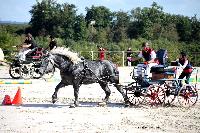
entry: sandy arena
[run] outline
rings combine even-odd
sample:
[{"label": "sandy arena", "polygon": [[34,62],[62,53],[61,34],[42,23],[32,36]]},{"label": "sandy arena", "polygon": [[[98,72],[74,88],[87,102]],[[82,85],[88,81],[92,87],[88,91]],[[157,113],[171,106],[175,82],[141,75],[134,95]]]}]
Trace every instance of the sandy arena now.
[{"label": "sandy arena", "polygon": [[[200,100],[198,100],[197,104],[189,109],[180,107],[177,102],[172,105],[174,106],[166,107],[151,107],[148,105],[141,105],[137,107],[125,108],[123,105],[123,99],[120,93],[112,86],[110,86],[112,93],[110,97],[110,101],[107,107],[98,107],[98,102],[101,102],[105,95],[103,91],[98,84],[85,85],[81,86],[79,95],[80,107],[73,108],[69,108],[74,99],[72,86],[61,88],[58,94],[58,101],[54,104],[51,103],[51,97],[58,82],[57,80],[53,80],[47,82],[42,79],[38,80],[32,80],[32,84],[23,85],[21,84],[16,85],[0,84],[0,101],[3,101],[5,95],[9,95],[13,99],[17,91],[17,87],[20,86],[23,103],[21,106],[8,106],[0,105],[0,132],[3,133],[58,133],[100,133],[120,133],[124,132],[137,133],[178,133],[195,133],[200,132]],[[0,66],[0,80],[4,80],[7,81],[12,80],[8,73],[8,68]],[[58,77],[58,74],[54,75]]]}]

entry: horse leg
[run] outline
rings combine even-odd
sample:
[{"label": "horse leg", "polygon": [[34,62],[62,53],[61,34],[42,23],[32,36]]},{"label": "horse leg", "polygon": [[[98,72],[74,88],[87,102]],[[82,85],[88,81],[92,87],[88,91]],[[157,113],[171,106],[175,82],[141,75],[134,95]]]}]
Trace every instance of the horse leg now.
[{"label": "horse leg", "polygon": [[114,84],[114,85],[117,89],[122,95],[124,99],[126,108],[128,106],[130,106],[131,102],[130,102],[128,97],[127,96],[124,92],[122,86],[118,84]]},{"label": "horse leg", "polygon": [[107,103],[109,99],[109,97],[111,93],[110,89],[108,88],[108,84],[106,83],[101,82],[99,83],[101,87],[105,92],[106,95],[104,99],[104,102]]},{"label": "horse leg", "polygon": [[65,84],[61,82],[56,86],[55,91],[52,96],[52,103],[54,104],[57,100],[57,93],[59,89],[65,86]]},{"label": "horse leg", "polygon": [[80,84],[75,84],[73,85],[74,91],[74,95],[75,99],[74,104],[75,107],[79,106],[78,96],[79,92]]}]

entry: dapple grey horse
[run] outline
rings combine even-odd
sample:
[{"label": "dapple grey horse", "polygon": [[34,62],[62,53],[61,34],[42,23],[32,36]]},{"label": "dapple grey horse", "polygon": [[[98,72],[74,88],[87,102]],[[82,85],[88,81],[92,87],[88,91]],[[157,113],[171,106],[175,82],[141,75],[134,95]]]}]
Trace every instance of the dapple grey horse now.
[{"label": "dapple grey horse", "polygon": [[60,70],[61,80],[61,82],[56,86],[55,91],[52,96],[52,102],[55,103],[57,99],[57,93],[59,89],[63,87],[68,85],[72,85],[74,89],[74,94],[75,100],[73,105],[74,107],[79,105],[78,99],[79,89],[82,84],[87,84],[98,83],[105,92],[106,96],[105,95],[104,103],[107,103],[110,95],[111,93],[110,89],[108,87],[108,83],[112,83],[122,95],[124,99],[125,103],[125,106],[129,106],[130,104],[128,97],[125,94],[122,87],[119,83],[119,73],[116,67],[111,61],[105,60],[100,61],[100,60],[95,61],[85,60],[79,58],[78,54],[69,50],[68,48],[58,47],[52,51],[42,60],[42,64],[40,70],[41,73],[46,73],[44,72],[48,71],[48,66],[52,65],[56,67]]}]

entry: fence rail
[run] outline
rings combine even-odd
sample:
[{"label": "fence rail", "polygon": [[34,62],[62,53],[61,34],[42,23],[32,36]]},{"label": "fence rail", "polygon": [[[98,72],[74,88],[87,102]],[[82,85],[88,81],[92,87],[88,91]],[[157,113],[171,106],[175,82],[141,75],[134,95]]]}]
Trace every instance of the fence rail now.
[{"label": "fence rail", "polygon": [[[105,59],[110,60],[119,66],[126,66],[127,64],[127,60],[126,56],[127,52],[125,51],[105,51]],[[98,60],[99,58],[99,51],[79,51],[78,53],[85,58],[91,60]],[[190,61],[192,62],[193,66],[200,66],[200,52],[194,52],[189,54]],[[14,57],[18,52],[19,51],[4,50],[5,55],[5,59],[10,60],[14,58]],[[172,61],[176,60],[179,56],[179,53],[172,52],[168,52],[169,62]],[[137,57],[137,55],[139,51],[132,51],[133,53],[133,57]],[[5,54],[7,53],[9,53],[9,54]],[[132,64],[135,65],[135,63]],[[169,56],[172,55],[174,56]]]}]

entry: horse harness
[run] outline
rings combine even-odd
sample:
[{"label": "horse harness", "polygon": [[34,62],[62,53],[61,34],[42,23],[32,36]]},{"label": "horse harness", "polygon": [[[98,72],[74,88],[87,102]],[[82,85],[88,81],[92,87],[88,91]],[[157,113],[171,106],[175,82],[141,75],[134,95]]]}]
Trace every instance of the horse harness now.
[{"label": "horse harness", "polygon": [[[97,80],[101,82],[104,82],[107,83],[106,81],[102,80],[103,78],[100,78],[88,66],[87,62],[84,59],[82,59],[82,63],[83,63],[83,70],[81,71],[81,73],[83,75],[83,77],[88,79],[94,79],[92,77],[88,77],[87,74],[90,74],[90,76],[94,75]],[[107,78],[109,78],[109,76]],[[86,73],[89,72],[89,73]],[[105,78],[105,77],[104,78]]]}]

